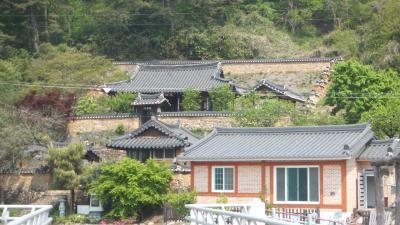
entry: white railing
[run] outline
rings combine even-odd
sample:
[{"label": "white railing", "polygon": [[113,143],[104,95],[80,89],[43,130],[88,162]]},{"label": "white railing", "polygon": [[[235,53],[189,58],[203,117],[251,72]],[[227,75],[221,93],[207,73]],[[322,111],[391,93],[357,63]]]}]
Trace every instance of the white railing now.
[{"label": "white railing", "polygon": [[[2,211],[0,219],[0,224],[9,225],[47,225],[51,224],[52,218],[48,216],[52,207],[51,205],[0,205],[0,211]],[[17,210],[21,213],[25,213],[26,214],[16,217],[10,217],[10,210]]]},{"label": "white railing", "polygon": [[295,223],[285,221],[272,218],[265,216],[265,205],[260,201],[255,201],[250,204],[191,204],[184,206],[190,210],[190,216],[185,217],[190,223],[192,225],[294,225]]}]

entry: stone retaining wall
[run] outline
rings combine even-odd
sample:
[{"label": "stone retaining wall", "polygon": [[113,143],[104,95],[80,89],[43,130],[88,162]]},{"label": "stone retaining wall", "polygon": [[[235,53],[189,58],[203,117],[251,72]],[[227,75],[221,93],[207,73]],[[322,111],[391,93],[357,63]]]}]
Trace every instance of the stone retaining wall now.
[{"label": "stone retaining wall", "polygon": [[320,72],[324,68],[330,65],[330,62],[292,62],[290,63],[261,63],[255,64],[251,63],[231,64],[224,64],[223,69],[224,73],[228,73],[242,75],[247,74],[262,73],[267,74],[273,72],[278,72],[282,73],[291,72]]},{"label": "stone retaining wall", "polygon": [[122,124],[125,128],[126,131],[137,129],[139,126],[139,117],[133,117],[131,118],[92,118],[72,120],[68,121],[68,131],[70,135],[77,135],[82,133],[95,132],[107,131],[111,130],[114,131],[118,125]]},{"label": "stone retaining wall", "polygon": [[[84,133],[95,132],[110,131],[114,131],[118,125],[122,124],[125,128],[125,131],[133,131],[139,127],[139,117],[133,117],[125,118],[108,116],[108,117],[99,115],[101,116],[83,117],[72,119],[68,122],[68,128],[69,134],[73,136],[78,135]],[[169,113],[160,113],[163,114],[157,117],[162,122],[169,124],[175,124],[180,123],[184,127],[188,129],[207,129],[209,130],[216,126],[231,127],[233,123],[233,119],[229,115],[225,115],[221,113],[215,115],[209,114],[211,115],[205,115],[202,112],[189,114],[186,112],[178,112],[171,115],[166,115]]]}]

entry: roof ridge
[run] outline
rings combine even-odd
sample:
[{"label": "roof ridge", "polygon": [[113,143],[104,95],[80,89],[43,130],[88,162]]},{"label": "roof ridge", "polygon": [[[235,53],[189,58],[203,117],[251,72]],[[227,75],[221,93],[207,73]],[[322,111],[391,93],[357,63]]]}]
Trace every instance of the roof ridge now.
[{"label": "roof ridge", "polygon": [[207,142],[212,139],[212,137],[216,136],[217,134],[217,130],[215,127],[212,132],[211,132],[201,139],[196,143],[191,146],[187,148],[185,148],[184,155],[191,152],[192,151],[199,147],[203,145]]},{"label": "roof ridge", "polygon": [[220,62],[211,62],[209,63],[201,63],[181,64],[138,64],[139,68],[138,70],[157,70],[164,69],[168,70],[187,69],[193,69],[191,70],[199,69],[203,69],[207,68],[214,67],[217,69],[218,69],[218,64],[220,64]]},{"label": "roof ridge", "polygon": [[249,133],[276,133],[299,132],[315,132],[338,131],[348,131],[357,130],[362,131],[366,129],[369,123],[362,123],[364,124],[336,125],[331,125],[309,126],[298,126],[276,127],[229,127],[231,128],[223,127],[216,127],[217,133],[240,133],[244,132]]}]

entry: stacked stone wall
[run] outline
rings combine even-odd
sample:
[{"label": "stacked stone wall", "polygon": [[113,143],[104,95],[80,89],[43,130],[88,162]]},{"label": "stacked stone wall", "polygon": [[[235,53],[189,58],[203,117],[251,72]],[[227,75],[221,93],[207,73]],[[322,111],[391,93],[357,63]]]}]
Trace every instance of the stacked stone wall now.
[{"label": "stacked stone wall", "polygon": [[133,117],[131,118],[102,118],[98,119],[92,118],[86,119],[70,120],[68,123],[68,130],[70,135],[77,135],[82,133],[97,132],[115,130],[118,126],[122,124],[125,128],[126,131],[134,130],[139,127],[139,117]]},{"label": "stacked stone wall", "polygon": [[207,129],[211,130],[212,129],[216,126],[225,127],[232,127],[233,123],[233,119],[230,117],[159,117],[158,119],[162,122],[169,124],[175,124],[179,123],[182,126],[188,129]]},{"label": "stacked stone wall", "polygon": [[294,71],[299,72],[319,72],[325,67],[330,65],[330,62],[295,62],[291,63],[256,63],[258,64],[251,63],[229,64],[223,64],[223,69],[224,73],[229,73],[242,75],[247,74],[261,73],[280,72],[284,73],[285,72],[290,72]]}]

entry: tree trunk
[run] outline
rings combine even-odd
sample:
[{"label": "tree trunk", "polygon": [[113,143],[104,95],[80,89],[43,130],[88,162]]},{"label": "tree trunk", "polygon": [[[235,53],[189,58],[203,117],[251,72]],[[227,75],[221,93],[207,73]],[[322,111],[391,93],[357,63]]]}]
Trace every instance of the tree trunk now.
[{"label": "tree trunk", "polygon": [[400,225],[400,161],[396,161],[394,165],[395,165],[395,174],[396,190],[395,207],[396,205],[395,214],[395,225]]},{"label": "tree trunk", "polygon": [[39,34],[38,27],[35,15],[34,16],[34,11],[32,7],[32,5],[29,9],[30,13],[31,27],[33,33],[33,37],[32,42],[33,40],[33,45],[35,52],[39,52],[39,48],[40,44]]},{"label": "tree trunk", "polygon": [[383,176],[382,171],[380,166],[375,166],[374,170],[375,184],[375,191],[376,219],[376,224],[383,225],[384,223],[384,209],[383,186]]},{"label": "tree trunk", "polygon": [[49,38],[50,40],[49,36],[48,21],[48,7],[46,4],[44,7],[44,13],[45,19],[44,17],[45,28],[46,42],[49,42]]}]

